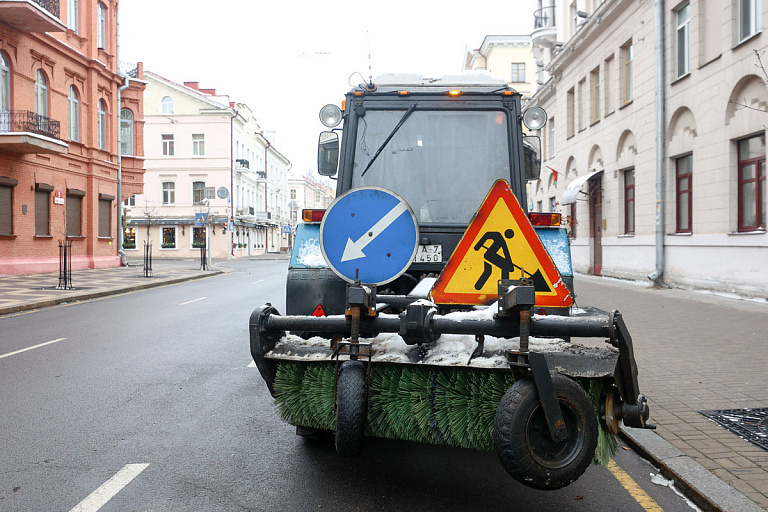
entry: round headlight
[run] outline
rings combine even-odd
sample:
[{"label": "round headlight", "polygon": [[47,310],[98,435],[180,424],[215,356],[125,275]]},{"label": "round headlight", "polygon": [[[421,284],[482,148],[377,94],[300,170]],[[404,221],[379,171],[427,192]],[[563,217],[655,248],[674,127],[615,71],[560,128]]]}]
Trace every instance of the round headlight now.
[{"label": "round headlight", "polygon": [[336,127],[341,122],[342,118],[342,114],[341,109],[337,106],[332,104],[328,104],[323,107],[320,111],[319,117],[324,126],[331,128]]},{"label": "round headlight", "polygon": [[547,115],[543,108],[535,106],[526,110],[526,111],[523,115],[523,122],[527,128],[533,131],[540,130],[546,123],[547,119]]}]

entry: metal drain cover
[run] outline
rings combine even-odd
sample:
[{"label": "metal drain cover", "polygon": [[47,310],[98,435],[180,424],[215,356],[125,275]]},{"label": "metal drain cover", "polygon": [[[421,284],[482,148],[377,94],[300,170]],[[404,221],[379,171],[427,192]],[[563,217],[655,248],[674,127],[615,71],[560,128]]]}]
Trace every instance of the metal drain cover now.
[{"label": "metal drain cover", "polygon": [[709,419],[733,432],[740,437],[768,451],[768,408],[759,408],[749,409],[741,409],[698,411]]}]

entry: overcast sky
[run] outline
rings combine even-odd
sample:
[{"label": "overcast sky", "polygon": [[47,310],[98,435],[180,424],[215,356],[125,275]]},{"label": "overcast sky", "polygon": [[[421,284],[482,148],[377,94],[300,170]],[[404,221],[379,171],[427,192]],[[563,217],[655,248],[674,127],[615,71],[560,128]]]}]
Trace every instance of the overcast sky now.
[{"label": "overcast sky", "polygon": [[203,4],[177,0],[126,0],[120,3],[120,61],[144,62],[144,68],[176,82],[199,81],[202,88],[215,88],[218,94],[229,94],[231,100],[246,103],[254,112],[264,130],[277,132],[276,147],[295,164],[293,173],[316,172],[316,138],[323,128],[318,119],[319,108],[328,103],[340,104],[344,93],[363,80],[355,71],[369,78],[369,50],[373,75],[389,72],[410,72],[432,77],[460,72],[465,47],[478,48],[486,34],[530,34],[533,27],[533,1],[476,1],[459,5],[454,2],[392,2],[220,0]]}]

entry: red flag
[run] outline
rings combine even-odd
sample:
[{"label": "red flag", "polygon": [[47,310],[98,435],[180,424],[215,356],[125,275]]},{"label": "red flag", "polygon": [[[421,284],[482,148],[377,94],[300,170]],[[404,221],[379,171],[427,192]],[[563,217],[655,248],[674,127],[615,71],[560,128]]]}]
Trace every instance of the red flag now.
[{"label": "red flag", "polygon": [[546,166],[548,169],[552,171],[553,178],[553,182],[556,186],[558,179],[558,172],[552,168],[548,166]]}]

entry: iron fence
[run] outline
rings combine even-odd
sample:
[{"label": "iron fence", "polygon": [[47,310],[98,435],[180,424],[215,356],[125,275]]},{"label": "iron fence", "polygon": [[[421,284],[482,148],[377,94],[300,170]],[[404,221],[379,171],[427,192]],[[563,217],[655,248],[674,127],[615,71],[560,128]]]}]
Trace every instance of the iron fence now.
[{"label": "iron fence", "polygon": [[17,110],[2,110],[0,113],[0,133],[26,132],[30,132],[49,137],[59,139],[60,137],[60,122],[48,118],[31,111]]},{"label": "iron fence", "polygon": [[32,0],[32,2],[38,5],[53,15],[57,18],[61,17],[60,16],[60,7],[59,0]]},{"label": "iron fence", "polygon": [[545,28],[545,27],[550,28],[556,27],[555,20],[555,6],[548,6],[537,10],[534,13],[534,29]]}]

